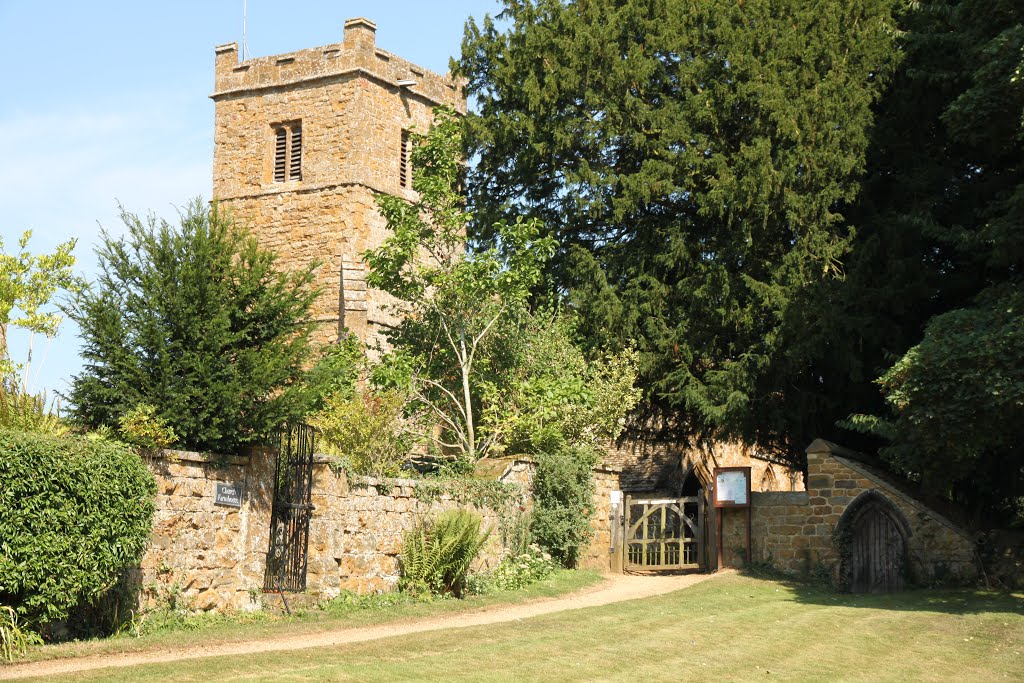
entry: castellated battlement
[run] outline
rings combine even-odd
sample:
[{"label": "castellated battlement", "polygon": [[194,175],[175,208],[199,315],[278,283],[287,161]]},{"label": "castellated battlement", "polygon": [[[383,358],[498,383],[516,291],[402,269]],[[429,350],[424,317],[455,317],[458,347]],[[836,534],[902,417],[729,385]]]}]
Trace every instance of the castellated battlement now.
[{"label": "castellated battlement", "polygon": [[[252,58],[239,63],[237,42],[216,47],[215,91],[211,96],[214,100],[251,93],[258,90],[306,85],[313,81],[344,78],[357,74],[373,80],[397,93],[401,90],[405,96],[424,100],[434,105],[445,104],[465,113],[465,99],[461,93],[462,84],[448,74],[441,76],[375,46],[376,24],[363,17],[345,21],[343,42],[284,54]],[[398,86],[401,81],[414,81],[416,85]]]},{"label": "castellated battlement", "polygon": [[465,113],[466,105],[462,84],[448,76],[440,76],[376,47],[374,22],[360,18],[346,21],[342,43],[239,62],[237,45],[231,42],[215,49],[215,116],[213,182],[214,198],[254,233],[263,246],[277,252],[281,266],[295,270],[317,261],[317,284],[323,292],[313,311],[319,326],[315,339],[329,344],[347,327],[373,348],[383,328],[398,321],[386,294],[367,288],[363,253],[380,245],[387,236],[387,225],[376,208],[375,195],[385,193],[414,200],[409,159],[411,133],[429,130],[435,107],[443,104]]}]

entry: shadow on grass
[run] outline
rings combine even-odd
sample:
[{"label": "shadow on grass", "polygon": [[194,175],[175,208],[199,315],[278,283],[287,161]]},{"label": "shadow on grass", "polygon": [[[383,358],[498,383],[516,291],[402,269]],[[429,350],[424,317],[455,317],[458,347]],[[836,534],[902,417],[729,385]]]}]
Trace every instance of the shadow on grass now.
[{"label": "shadow on grass", "polygon": [[750,578],[770,581],[785,586],[791,593],[795,601],[803,604],[920,612],[928,612],[965,615],[989,613],[994,614],[1003,613],[1024,616],[1024,594],[1003,592],[973,587],[947,588],[910,588],[901,592],[870,594],[855,594],[840,592],[824,582],[800,580],[778,572],[762,569],[739,570],[740,575]]}]

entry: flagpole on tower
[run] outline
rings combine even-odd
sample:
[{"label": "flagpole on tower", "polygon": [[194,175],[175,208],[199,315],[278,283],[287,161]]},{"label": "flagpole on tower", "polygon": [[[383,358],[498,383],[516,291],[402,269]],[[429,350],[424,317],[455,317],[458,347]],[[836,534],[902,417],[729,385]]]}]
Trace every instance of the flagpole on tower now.
[{"label": "flagpole on tower", "polygon": [[242,61],[245,61],[248,57],[248,52],[246,36],[246,26],[247,4],[247,0],[243,0],[243,10],[242,33]]}]

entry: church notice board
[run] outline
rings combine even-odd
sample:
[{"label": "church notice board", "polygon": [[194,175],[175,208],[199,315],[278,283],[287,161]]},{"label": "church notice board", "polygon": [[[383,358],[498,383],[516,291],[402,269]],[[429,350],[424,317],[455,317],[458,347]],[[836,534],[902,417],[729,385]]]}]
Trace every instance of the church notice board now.
[{"label": "church notice board", "polygon": [[749,507],[750,503],[751,479],[751,467],[719,467],[714,469],[714,506],[718,508],[729,507]]},{"label": "church notice board", "polygon": [[713,507],[720,509],[717,515],[717,565],[720,569],[724,567],[723,536],[723,517],[725,513],[725,508],[746,508],[746,565],[750,563],[752,555],[751,540],[751,467],[719,467],[714,469]]}]

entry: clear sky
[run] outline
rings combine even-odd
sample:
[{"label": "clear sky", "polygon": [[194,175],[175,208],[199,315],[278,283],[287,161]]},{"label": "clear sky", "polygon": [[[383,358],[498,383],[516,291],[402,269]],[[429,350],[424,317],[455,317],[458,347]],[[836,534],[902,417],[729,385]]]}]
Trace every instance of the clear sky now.
[{"label": "clear sky", "polygon": [[[243,0],[209,0],[56,2],[0,0],[0,62],[6,66],[0,96],[0,229],[6,250],[12,253],[23,230],[33,229],[30,250],[37,254],[71,238],[77,239],[78,270],[90,280],[96,268],[95,251],[101,227],[113,235],[122,233],[117,207],[118,201],[131,212],[175,219],[176,209],[195,196],[210,198],[212,163],[214,46],[241,40]],[[377,23],[377,45],[441,74],[448,70],[448,59],[458,53],[465,20],[501,10],[497,0],[393,0],[291,1],[247,0],[247,44],[251,57],[275,54],[342,41],[344,20],[364,16]],[[49,343],[37,338],[30,388],[63,391],[80,368],[78,330],[66,320],[59,336]],[[11,355],[15,361],[25,360],[25,337],[12,332]]]}]

